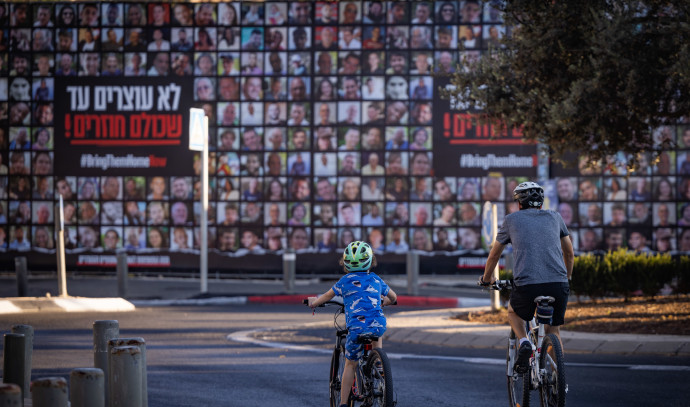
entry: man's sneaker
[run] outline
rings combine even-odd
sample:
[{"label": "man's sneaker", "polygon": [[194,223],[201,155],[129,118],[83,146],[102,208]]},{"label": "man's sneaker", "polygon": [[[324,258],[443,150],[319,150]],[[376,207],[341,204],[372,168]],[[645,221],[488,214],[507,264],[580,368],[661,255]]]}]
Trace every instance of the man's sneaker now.
[{"label": "man's sneaker", "polygon": [[529,360],[532,353],[532,347],[530,341],[525,341],[520,345],[516,362],[514,368],[515,372],[522,374],[526,373],[529,369]]}]

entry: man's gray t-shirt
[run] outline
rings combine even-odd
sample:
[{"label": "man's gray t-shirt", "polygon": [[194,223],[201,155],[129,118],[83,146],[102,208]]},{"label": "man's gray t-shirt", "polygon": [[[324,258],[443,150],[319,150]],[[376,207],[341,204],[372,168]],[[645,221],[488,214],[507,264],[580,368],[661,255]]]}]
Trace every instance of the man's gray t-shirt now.
[{"label": "man's gray t-shirt", "polygon": [[550,210],[526,209],[507,215],[497,234],[496,240],[503,245],[511,243],[513,247],[514,261],[513,279],[516,285],[521,286],[532,284],[560,282],[568,282],[566,268],[564,262],[560,240],[561,238],[569,235],[567,228],[559,213]]}]

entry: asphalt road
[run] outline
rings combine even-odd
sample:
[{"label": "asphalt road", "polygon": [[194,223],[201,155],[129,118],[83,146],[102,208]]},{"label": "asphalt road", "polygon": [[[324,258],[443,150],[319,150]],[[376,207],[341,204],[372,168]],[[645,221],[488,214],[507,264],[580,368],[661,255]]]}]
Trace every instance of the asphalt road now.
[{"label": "asphalt road", "polygon": [[[113,314],[79,313],[7,315],[0,317],[0,329],[7,333],[13,324],[26,323],[35,327],[33,378],[58,375],[67,378],[72,368],[93,366],[92,322],[101,319],[119,319],[121,337],[142,336],[147,342],[149,403],[150,407],[203,406],[323,406],[328,404],[328,368],[330,356],[326,353],[332,342],[332,330],[296,327],[301,324],[332,319],[330,314],[322,312],[313,316],[305,307],[280,305],[245,305],[241,306],[141,308],[131,313]],[[387,341],[384,346],[391,356],[398,406],[504,406],[507,400],[503,362],[504,352],[490,349],[466,349],[411,345]],[[690,358],[586,355],[567,354],[568,406],[617,406],[644,405],[689,406]],[[282,326],[293,328],[271,334],[270,340],[311,349],[305,350],[266,347],[255,343],[241,343],[226,339],[228,335],[241,331]]]}]

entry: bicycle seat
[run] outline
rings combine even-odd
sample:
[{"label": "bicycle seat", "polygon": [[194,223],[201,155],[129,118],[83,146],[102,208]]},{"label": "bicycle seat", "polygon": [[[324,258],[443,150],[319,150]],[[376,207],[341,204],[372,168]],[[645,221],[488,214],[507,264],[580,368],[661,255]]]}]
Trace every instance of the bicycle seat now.
[{"label": "bicycle seat", "polygon": [[545,302],[549,304],[555,302],[555,300],[553,297],[549,296],[539,296],[534,299],[535,304],[536,303],[539,304],[545,301]]},{"label": "bicycle seat", "polygon": [[369,344],[374,341],[376,341],[380,338],[379,337],[371,335],[359,335],[356,342],[358,343],[365,344]]}]

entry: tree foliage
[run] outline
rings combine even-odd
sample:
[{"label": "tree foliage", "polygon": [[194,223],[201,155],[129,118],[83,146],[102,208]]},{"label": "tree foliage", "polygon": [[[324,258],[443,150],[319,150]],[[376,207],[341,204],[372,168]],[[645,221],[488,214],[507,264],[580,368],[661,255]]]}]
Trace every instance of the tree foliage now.
[{"label": "tree foliage", "polygon": [[690,110],[690,2],[683,0],[662,1],[658,0],[582,0],[577,2],[557,0],[508,0],[500,3],[509,33],[502,41],[502,46],[491,50],[480,60],[462,60],[457,71],[449,78],[456,90],[443,92],[446,97],[453,97],[480,108],[482,120],[498,126],[522,127],[524,139],[547,144],[557,160],[570,151],[587,156],[593,164],[619,152],[628,153],[634,164],[636,153],[658,151],[672,147],[672,141],[660,142],[653,137],[654,129],[687,118]]}]

